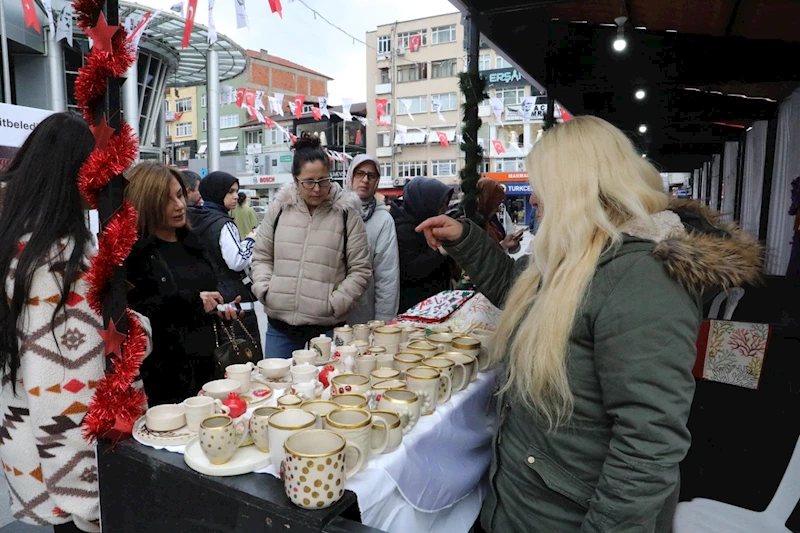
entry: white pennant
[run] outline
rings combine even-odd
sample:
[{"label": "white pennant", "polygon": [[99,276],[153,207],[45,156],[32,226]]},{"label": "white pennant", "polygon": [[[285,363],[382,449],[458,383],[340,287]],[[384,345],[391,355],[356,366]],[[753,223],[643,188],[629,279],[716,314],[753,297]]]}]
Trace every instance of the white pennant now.
[{"label": "white pennant", "polygon": [[236,13],[236,21],[238,29],[244,28],[248,26],[248,20],[245,3],[245,0],[234,0]]},{"label": "white pennant", "polygon": [[352,99],[350,98],[342,98],[343,104],[344,120],[350,121],[352,118],[350,111],[352,104]]},{"label": "white pennant", "polygon": [[525,97],[522,101],[521,106],[523,118],[523,123],[529,123],[532,115],[536,98],[535,96]]},{"label": "white pennant", "polygon": [[47,15],[50,32],[50,35],[55,35],[55,25],[53,16],[51,3],[50,0],[42,0]]},{"label": "white pennant", "polygon": [[283,104],[284,98],[284,93],[275,93],[274,96],[276,106],[274,111],[281,116],[284,116]]},{"label": "white pennant", "polygon": [[211,44],[215,43],[218,39],[217,33],[215,28],[214,13],[215,0],[209,0],[208,9],[208,43]]},{"label": "white pennant", "polygon": [[220,97],[220,104],[223,105],[234,103],[236,99],[236,90],[233,86],[227,85],[223,85]]},{"label": "white pennant", "polygon": [[266,109],[263,102],[264,92],[265,91],[256,91],[255,102],[255,110],[257,111],[264,110]]},{"label": "white pennant", "polygon": [[447,122],[441,113],[441,102],[439,96],[436,95],[431,98],[432,107],[432,111],[436,113],[440,121]]},{"label": "white pennant", "polygon": [[290,109],[290,113],[293,115],[295,114],[296,108],[296,104],[293,102],[295,101],[290,101],[286,102],[288,103]]},{"label": "white pennant", "polygon": [[330,113],[327,106],[327,97],[319,97],[319,105],[321,112],[321,114],[326,116],[326,117],[330,119]]},{"label": "white pennant", "polygon": [[170,10],[179,14],[183,15],[183,9],[184,5],[183,2],[178,2],[170,6]]},{"label": "white pennant", "polygon": [[365,117],[356,116],[355,118],[365,127],[367,127],[369,122],[367,121],[369,120]]},{"label": "white pennant", "polygon": [[67,3],[60,13],[58,17],[56,35],[56,41],[60,41],[62,39],[66,39],[69,46],[73,47],[73,16],[74,10],[71,4]]},{"label": "white pennant", "polygon": [[490,104],[496,118],[500,126],[503,126],[502,118],[502,114],[504,110],[504,103],[503,99],[494,97],[490,99]]},{"label": "white pennant", "polygon": [[410,111],[410,110],[412,103],[411,99],[400,99],[400,103],[404,106],[405,112],[412,121],[416,121],[415,120]]},{"label": "white pennant", "polygon": [[397,141],[400,142],[395,144],[405,144],[406,142],[408,128],[405,126],[401,125],[397,125],[396,127],[397,137]]}]

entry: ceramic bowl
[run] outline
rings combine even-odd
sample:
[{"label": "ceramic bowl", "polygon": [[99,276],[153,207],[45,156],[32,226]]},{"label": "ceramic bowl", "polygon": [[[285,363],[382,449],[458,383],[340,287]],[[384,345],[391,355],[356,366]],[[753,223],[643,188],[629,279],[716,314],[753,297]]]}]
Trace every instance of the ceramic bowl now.
[{"label": "ceramic bowl", "polygon": [[219,379],[207,383],[203,385],[203,391],[208,395],[214,398],[222,400],[227,399],[230,392],[235,392],[239,389],[240,385],[239,381],[231,379]]},{"label": "ceramic bowl", "polygon": [[257,363],[257,366],[261,375],[268,379],[273,379],[280,378],[287,375],[292,364],[292,359],[272,358],[262,360]]},{"label": "ceramic bowl", "polygon": [[163,404],[148,409],[145,416],[145,422],[148,429],[154,431],[173,431],[186,425],[185,408],[182,404]]}]

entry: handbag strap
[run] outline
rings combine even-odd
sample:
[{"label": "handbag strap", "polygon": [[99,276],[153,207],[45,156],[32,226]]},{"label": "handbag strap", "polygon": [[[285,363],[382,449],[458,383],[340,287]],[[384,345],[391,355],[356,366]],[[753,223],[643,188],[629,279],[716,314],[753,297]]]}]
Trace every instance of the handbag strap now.
[{"label": "handbag strap", "polygon": [[238,354],[238,347],[235,341],[235,338],[232,332],[228,330],[224,323],[223,323],[217,319],[213,321],[213,325],[215,333],[215,337],[216,347],[219,348],[218,334],[217,327],[217,322],[219,321],[222,328],[228,338],[228,342],[233,346],[234,351]]},{"label": "handbag strap", "polygon": [[235,320],[239,325],[245,333],[250,340],[253,345],[257,347],[257,344],[255,340],[243,323],[240,319],[236,318]]},{"label": "handbag strap", "polygon": [[731,319],[740,299],[744,296],[745,290],[739,287],[735,287],[720,293],[714,300],[709,310],[708,317],[710,319],[719,319],[719,313],[722,303],[727,299],[723,320],[731,320]]}]

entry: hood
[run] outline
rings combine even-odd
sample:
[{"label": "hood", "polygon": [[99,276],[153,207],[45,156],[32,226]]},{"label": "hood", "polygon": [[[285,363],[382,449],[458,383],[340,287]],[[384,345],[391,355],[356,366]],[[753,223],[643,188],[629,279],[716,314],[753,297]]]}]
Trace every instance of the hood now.
[{"label": "hood", "polygon": [[744,231],[735,223],[722,221],[720,214],[705,207],[695,201],[673,201],[666,210],[653,216],[656,229],[631,226],[623,227],[623,232],[636,239],[657,243],[653,251],[654,256],[663,262],[670,275],[692,294],[716,292],[748,284],[758,283],[763,275],[763,248],[756,238]]},{"label": "hood", "polygon": [[488,220],[498,212],[500,204],[504,201],[506,195],[504,187],[496,180],[489,178],[480,178],[477,183],[477,187],[479,191],[479,195],[477,199],[478,205],[478,210],[485,220]]},{"label": "hood", "polygon": [[198,189],[202,197],[205,201],[209,201],[219,205],[224,205],[224,198],[234,183],[238,183],[238,179],[228,173],[220,171],[216,171],[211,173],[205,178],[201,180]]},{"label": "hood", "polygon": [[[321,206],[327,205],[340,210],[350,209],[360,213],[361,205],[361,201],[357,194],[350,190],[343,190],[339,184],[334,182],[331,186],[328,196]],[[285,207],[294,205],[300,207],[303,211],[307,211],[305,204],[296,187],[295,183],[288,183],[282,187],[276,195],[274,200],[270,204],[270,209],[284,209]]]},{"label": "hood", "polygon": [[374,163],[377,170],[380,174],[380,164],[377,158],[371,155],[365,154],[358,154],[352,161],[348,169],[347,174],[345,186],[348,190],[352,188],[352,184],[353,174],[357,167],[361,164],[366,161],[370,161]]},{"label": "hood", "polygon": [[403,192],[403,197],[402,210],[408,214],[418,223],[430,218],[438,215],[442,207],[446,205],[453,193],[453,189],[438,180],[425,177],[416,177],[409,181],[405,186]]}]

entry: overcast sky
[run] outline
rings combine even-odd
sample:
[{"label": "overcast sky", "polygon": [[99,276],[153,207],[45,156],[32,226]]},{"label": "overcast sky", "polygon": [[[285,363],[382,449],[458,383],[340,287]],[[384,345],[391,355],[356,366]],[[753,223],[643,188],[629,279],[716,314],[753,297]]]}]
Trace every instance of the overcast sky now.
[{"label": "overcast sky", "polygon": [[[265,49],[271,54],[293,61],[334,78],[327,86],[332,105],[340,105],[342,97],[350,97],[355,102],[366,101],[366,47],[318,18],[302,3],[282,0],[283,18],[271,13],[267,0],[246,0],[249,28],[236,29],[234,0],[215,0],[215,20],[217,32],[226,36],[247,49]],[[430,16],[456,12],[456,8],[447,0],[302,0],[309,6],[352,35],[364,40],[366,32],[376,30],[378,25]],[[207,26],[208,18],[208,0],[198,0],[196,22]],[[139,3],[166,10],[179,0],[138,0]]]}]

